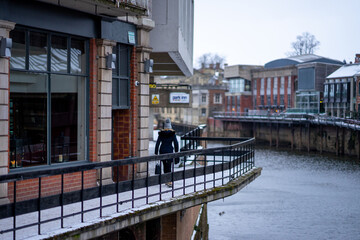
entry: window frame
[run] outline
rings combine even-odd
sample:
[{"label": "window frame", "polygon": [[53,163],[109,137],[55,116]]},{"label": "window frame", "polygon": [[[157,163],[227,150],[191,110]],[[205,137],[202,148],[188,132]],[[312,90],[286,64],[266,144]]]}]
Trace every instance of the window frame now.
[{"label": "window frame", "polygon": [[[112,72],[112,83],[113,85],[115,81],[117,82],[116,86],[118,87],[117,92],[118,93],[117,98],[118,104],[114,104],[114,86],[112,86],[112,108],[113,110],[120,109],[130,109],[130,92],[131,70],[131,63],[132,47],[133,46],[124,44],[118,43],[113,47],[113,52],[116,56],[116,60],[115,67]],[[121,59],[120,61],[121,51],[126,48],[127,60],[127,65],[126,67],[128,75],[123,75],[121,71]],[[127,81],[127,91],[126,89],[127,94],[126,103],[122,103],[121,98],[122,97],[120,93],[121,89],[120,84],[121,81]]]},{"label": "window frame", "polygon": [[[12,73],[27,73],[40,75],[41,74],[46,76],[46,96],[47,101],[46,118],[46,164],[26,167],[21,167],[11,168],[9,165],[10,172],[22,172],[31,169],[39,169],[55,167],[59,166],[77,164],[89,161],[89,124],[90,88],[89,90],[90,82],[90,46],[89,39],[84,37],[52,31],[43,30],[35,28],[18,25],[11,31],[23,31],[25,34],[25,68],[15,68],[11,67],[11,58],[9,62],[10,77]],[[83,77],[85,86],[84,96],[82,100],[84,101],[84,135],[80,141],[84,141],[84,159],[74,161],[52,162],[52,157],[53,153],[52,148],[52,103],[52,93],[54,92],[52,89],[51,83],[53,79],[52,76],[62,76]],[[46,41],[47,51],[46,59],[46,71],[30,69],[30,33],[38,33],[46,35]],[[65,37],[67,42],[67,68],[66,72],[60,72],[52,71],[52,38],[53,36],[60,37]],[[84,45],[85,59],[85,69],[84,73],[71,73],[71,47],[72,39],[83,41]],[[9,84],[9,99],[11,94]],[[11,147],[9,141],[9,152]],[[9,103],[9,109],[10,107],[10,101]]]}]

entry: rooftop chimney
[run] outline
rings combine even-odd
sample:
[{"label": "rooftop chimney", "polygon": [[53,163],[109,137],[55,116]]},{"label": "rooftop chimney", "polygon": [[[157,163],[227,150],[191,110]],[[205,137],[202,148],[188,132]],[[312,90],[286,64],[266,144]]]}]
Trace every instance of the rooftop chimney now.
[{"label": "rooftop chimney", "polygon": [[355,63],[360,63],[360,54],[356,54],[355,59]]}]

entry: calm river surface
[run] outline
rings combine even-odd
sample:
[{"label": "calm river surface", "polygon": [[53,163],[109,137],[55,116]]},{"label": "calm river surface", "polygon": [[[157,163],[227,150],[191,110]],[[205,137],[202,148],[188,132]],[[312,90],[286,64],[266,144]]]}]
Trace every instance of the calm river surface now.
[{"label": "calm river surface", "polygon": [[314,154],[300,153],[285,151],[279,151],[256,148],[256,166],[263,167],[262,174],[253,182],[236,194],[223,200],[219,200],[208,204],[209,240],[246,239],[349,239],[360,239],[360,165],[358,161],[350,158],[344,159]]}]

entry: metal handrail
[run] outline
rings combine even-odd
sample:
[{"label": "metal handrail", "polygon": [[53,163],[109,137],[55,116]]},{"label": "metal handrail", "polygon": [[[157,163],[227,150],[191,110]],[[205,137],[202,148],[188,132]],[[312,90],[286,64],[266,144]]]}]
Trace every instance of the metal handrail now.
[{"label": "metal handrail", "polygon": [[[17,239],[17,232],[37,225],[38,230],[37,234],[41,234],[43,225],[50,222],[60,221],[59,229],[66,227],[66,222],[77,216],[81,216],[81,222],[86,222],[86,215],[98,211],[98,218],[102,218],[109,209],[116,208],[115,213],[134,208],[142,204],[148,204],[163,200],[164,196],[173,197],[204,190],[217,186],[223,185],[249,171],[254,167],[254,139],[250,139],[227,146],[203,149],[195,149],[201,141],[237,141],[245,139],[220,138],[200,138],[201,127],[185,137],[187,141],[198,142],[192,145],[193,148],[182,152],[144,157],[136,157],[115,161],[80,164],[75,166],[61,167],[37,171],[29,171],[21,173],[12,173],[0,176],[0,184],[8,184],[9,188],[13,189],[13,197],[8,204],[0,205],[0,220],[12,222],[13,224],[0,225],[0,238],[7,237],[12,234],[13,239]],[[176,169],[173,163],[171,173],[153,174],[153,169],[151,165],[158,161],[177,158],[182,159],[182,166]],[[38,184],[37,196],[20,201],[18,199],[19,193],[17,188],[26,180],[30,180]],[[44,195],[43,187],[46,183],[45,177],[54,177],[59,175],[58,193],[50,195]],[[78,174],[79,185],[75,190],[67,191],[64,181],[74,174]],[[98,186],[85,187],[85,175],[94,171],[98,173]],[[21,225],[17,225],[17,219],[35,212],[38,216],[38,220]],[[62,213],[45,219],[41,217],[43,211],[50,212],[59,207]],[[108,183],[103,182],[104,168],[111,168],[112,176],[112,181]],[[129,175],[126,179],[120,180],[119,168],[127,166]],[[146,172],[136,174],[136,164],[146,164]],[[80,202],[80,207],[70,212],[66,212],[66,208]],[[168,182],[174,183],[170,189],[161,185]],[[113,201],[109,202],[102,201],[110,197]],[[191,156],[196,156],[189,165]],[[86,207],[88,201],[92,203],[90,207]],[[139,196],[138,191],[143,192]]]}]

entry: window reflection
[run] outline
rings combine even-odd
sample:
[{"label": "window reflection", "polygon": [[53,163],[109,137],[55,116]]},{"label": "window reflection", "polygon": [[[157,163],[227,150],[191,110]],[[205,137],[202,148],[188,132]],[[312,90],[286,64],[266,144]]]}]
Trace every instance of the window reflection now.
[{"label": "window reflection", "polygon": [[86,62],[85,47],[85,42],[77,39],[73,39],[72,37],[71,42],[71,48],[70,52],[71,56],[70,62],[71,68],[71,73],[80,74],[85,74],[86,72]]},{"label": "window reflection", "polygon": [[53,72],[57,72],[66,73],[67,71],[67,58],[68,54],[67,47],[67,39],[66,37],[56,36],[53,35],[51,38],[51,71]]},{"label": "window reflection", "polygon": [[26,47],[25,42],[26,40],[25,35],[25,31],[23,30],[15,30],[10,32],[10,37],[11,37],[13,41],[12,52],[11,50],[12,55],[10,59],[10,67],[12,68],[21,69],[25,69],[26,65],[26,60],[25,62],[26,56]]},{"label": "window reflection", "polygon": [[85,94],[85,78],[73,76],[53,75],[51,77],[51,131],[52,153],[52,157],[51,159],[52,163],[56,163],[68,161],[85,160],[85,144],[82,138],[85,134],[85,128],[84,124],[85,118],[84,114],[86,105],[84,100]]},{"label": "window reflection", "polygon": [[46,71],[47,69],[47,35],[43,33],[31,32],[30,31],[30,36],[29,57],[29,69],[31,70],[42,71]]}]

